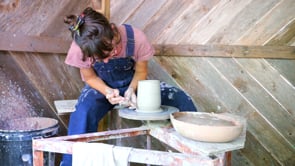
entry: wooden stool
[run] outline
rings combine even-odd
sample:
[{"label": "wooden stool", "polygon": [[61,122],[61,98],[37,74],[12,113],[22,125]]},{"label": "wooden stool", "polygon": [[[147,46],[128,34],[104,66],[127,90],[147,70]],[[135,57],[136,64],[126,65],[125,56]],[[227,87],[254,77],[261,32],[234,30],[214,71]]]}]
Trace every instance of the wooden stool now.
[{"label": "wooden stool", "polygon": [[[69,114],[75,111],[75,105],[77,104],[78,100],[72,99],[74,100],[58,100],[54,101],[54,103],[56,110],[58,114],[58,115],[62,115]],[[97,131],[105,131],[107,129],[109,121],[109,116],[104,116],[102,120],[100,120]]]}]

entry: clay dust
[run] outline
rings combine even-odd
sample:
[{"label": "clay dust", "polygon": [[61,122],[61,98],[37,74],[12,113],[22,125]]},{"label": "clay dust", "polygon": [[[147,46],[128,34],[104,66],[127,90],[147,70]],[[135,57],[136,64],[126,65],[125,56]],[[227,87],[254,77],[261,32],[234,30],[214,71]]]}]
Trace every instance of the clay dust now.
[{"label": "clay dust", "polygon": [[15,125],[17,129],[18,124],[12,124],[7,124],[8,121],[14,119],[29,117],[37,116],[37,115],[34,110],[27,98],[23,93],[24,89],[17,84],[18,83],[13,81],[9,79],[8,79],[3,70],[0,69],[0,130],[7,129],[8,126],[10,130],[11,129],[15,128],[14,127],[13,125]]}]

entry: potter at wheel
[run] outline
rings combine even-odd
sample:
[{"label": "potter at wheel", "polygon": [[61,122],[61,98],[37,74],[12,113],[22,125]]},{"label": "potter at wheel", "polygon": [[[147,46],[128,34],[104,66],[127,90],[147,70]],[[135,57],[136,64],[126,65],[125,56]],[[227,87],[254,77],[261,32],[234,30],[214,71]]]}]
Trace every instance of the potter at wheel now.
[{"label": "potter at wheel", "polygon": [[162,105],[161,107],[162,111],[160,112],[144,113],[146,112],[139,112],[134,109],[130,109],[126,108],[119,109],[119,116],[123,118],[135,120],[165,120],[170,119],[170,114],[175,112],[179,112],[180,111],[176,108],[175,107]]}]

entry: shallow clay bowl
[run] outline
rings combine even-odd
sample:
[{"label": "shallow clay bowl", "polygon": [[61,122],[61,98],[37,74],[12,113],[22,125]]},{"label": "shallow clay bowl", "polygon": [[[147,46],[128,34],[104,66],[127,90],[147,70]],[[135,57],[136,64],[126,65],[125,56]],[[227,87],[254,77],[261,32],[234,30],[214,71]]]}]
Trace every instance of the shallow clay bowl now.
[{"label": "shallow clay bowl", "polygon": [[183,136],[197,141],[212,142],[228,142],[233,140],[237,138],[241,133],[243,129],[242,123],[236,120],[228,115],[217,114],[213,113],[191,112],[177,112],[170,114],[171,123],[176,131]]}]

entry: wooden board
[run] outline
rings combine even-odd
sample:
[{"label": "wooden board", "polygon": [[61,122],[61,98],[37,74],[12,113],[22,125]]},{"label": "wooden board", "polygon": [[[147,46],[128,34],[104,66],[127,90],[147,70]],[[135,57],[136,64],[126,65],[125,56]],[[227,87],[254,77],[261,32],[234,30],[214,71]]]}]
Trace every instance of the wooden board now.
[{"label": "wooden board", "polygon": [[[194,0],[196,1],[191,1],[189,5],[185,4],[182,4],[181,3],[181,7],[185,6],[186,8],[178,15],[173,15],[172,20],[171,17],[170,17],[162,21],[167,21],[171,18],[169,25],[165,30],[154,39],[158,43],[168,44],[173,43],[178,43],[183,37],[188,32],[192,30],[192,29],[191,25],[198,24],[198,23],[202,17],[203,17],[215,7],[220,0],[200,1],[198,1]],[[157,34],[159,30],[157,29],[158,30],[154,30]],[[180,5],[179,3],[173,3],[176,5]],[[177,11],[181,11],[181,9],[176,9]],[[151,31],[148,29],[146,29],[147,32]],[[162,27],[157,27],[160,28],[164,28]],[[171,15],[173,14],[175,13],[171,13]],[[179,8],[178,6],[176,7]]]},{"label": "wooden board", "polygon": [[143,29],[148,38],[152,41],[157,41],[161,39],[161,37],[160,37],[162,32],[167,30],[167,29],[172,22],[181,15],[182,11],[186,9],[187,7],[191,5],[192,1],[185,0],[176,0],[170,1],[172,0],[166,0],[165,5],[163,5],[159,11],[153,16],[153,19],[149,21]]},{"label": "wooden board", "polygon": [[212,36],[225,26],[231,22],[231,20],[233,20],[237,14],[241,12],[244,8],[246,6],[251,2],[251,0],[235,1],[230,1],[222,0],[215,6],[214,10],[212,10],[206,15],[200,19],[198,23],[191,27],[189,32],[187,32],[182,36],[184,37],[179,40],[179,42],[184,43],[193,43],[204,44],[208,42],[212,37]]},{"label": "wooden board", "polygon": [[225,57],[229,58],[233,57],[238,58],[265,58],[288,59],[295,59],[295,46],[262,46],[228,45],[190,45],[172,44],[167,45],[155,45],[156,50],[156,54],[162,56],[183,56],[198,57],[196,56],[203,57]]},{"label": "wooden board", "polygon": [[[277,105],[281,105],[282,109],[276,109],[277,111],[280,110],[286,113],[288,117],[289,116],[291,117],[295,117],[295,104],[293,104],[295,97],[295,91],[294,87],[291,86],[281,74],[281,73],[274,69],[266,60],[262,59],[253,61],[244,59],[238,59],[238,64],[242,65],[243,69],[244,69],[252,76],[250,77],[255,77],[255,80],[266,90],[268,94],[272,94],[271,95],[277,103],[280,103]],[[274,103],[275,101],[271,102]],[[290,122],[289,125],[291,125]]]},{"label": "wooden board", "polygon": [[[123,1],[111,1],[110,8],[111,6],[110,10],[111,12],[110,21],[115,23],[119,25],[125,23],[125,22],[130,16],[131,15],[135,12],[138,7],[142,2],[142,0],[133,1],[135,0],[131,1],[127,1],[129,2]],[[128,5],[125,4],[128,3]],[[125,14],[122,14],[123,13]]]},{"label": "wooden board", "polygon": [[[294,19],[295,11],[295,4],[293,0],[284,0],[269,11],[263,18],[252,27],[248,31],[247,33],[240,37],[239,41],[235,41],[235,44],[263,45],[272,39],[276,33],[280,32],[284,26],[285,25],[289,22]],[[284,14],[281,14],[283,10]]]},{"label": "wooden board", "polygon": [[48,53],[66,53],[70,45],[71,41],[67,40],[64,40],[60,38],[55,37],[51,37],[31,36],[25,35],[21,33],[14,33],[0,32],[0,38],[1,36],[0,45],[0,50],[13,51],[37,52]]},{"label": "wooden board", "polygon": [[[136,28],[143,29],[145,26],[145,24],[148,24],[151,19],[159,10],[160,9],[167,3],[166,0],[150,0],[146,1],[142,1],[142,2],[138,8],[136,8],[136,12],[132,13],[132,16],[125,20],[125,23],[132,25],[136,25]],[[127,6],[129,5],[125,5],[123,6]],[[151,7],[152,6],[154,7]]]},{"label": "wooden board", "polygon": [[[255,22],[259,21],[263,16],[277,4],[282,0],[254,0],[244,7],[245,8],[238,13],[237,13],[231,21],[227,24],[222,27],[220,27],[218,31],[209,39],[208,43],[215,44],[230,44],[236,41],[237,40],[253,26],[255,26]],[[259,10],[257,10],[257,6],[259,6]]]},{"label": "wooden board", "polygon": [[77,104],[77,100],[58,100],[54,101],[54,104],[56,108],[58,114],[63,114],[70,113],[74,111],[75,111],[75,105]]},{"label": "wooden board", "polygon": [[[279,31],[282,32],[277,34],[265,45],[286,45],[286,43],[289,45],[294,46],[295,32],[295,19],[293,19],[293,20],[289,22],[287,26],[283,27],[285,28]],[[290,69],[295,68],[295,60],[289,60],[285,61],[273,59],[273,60],[268,59],[267,61],[277,70],[279,71],[282,76],[284,76],[295,88],[295,74],[292,72],[290,72]]]},{"label": "wooden board", "polygon": [[[245,145],[245,147],[239,151],[239,155],[234,155],[236,156],[232,158],[236,160],[237,160],[242,157],[245,158],[249,159],[250,160],[246,160],[246,162],[244,165],[263,166],[271,165],[274,166],[281,166],[283,165],[279,163],[281,162],[272,156],[274,155],[266,149],[265,149],[263,144],[261,144],[260,140],[255,138],[256,132],[260,132],[258,131],[254,132],[247,132],[247,137]],[[234,161],[234,160],[231,162],[235,163],[234,165],[242,166],[243,164],[240,164],[240,162],[245,162],[245,161]],[[260,119],[255,119],[258,120]],[[252,128],[255,126],[251,127]]]}]

